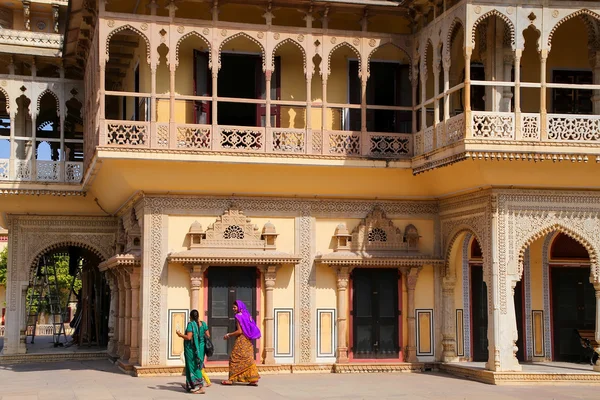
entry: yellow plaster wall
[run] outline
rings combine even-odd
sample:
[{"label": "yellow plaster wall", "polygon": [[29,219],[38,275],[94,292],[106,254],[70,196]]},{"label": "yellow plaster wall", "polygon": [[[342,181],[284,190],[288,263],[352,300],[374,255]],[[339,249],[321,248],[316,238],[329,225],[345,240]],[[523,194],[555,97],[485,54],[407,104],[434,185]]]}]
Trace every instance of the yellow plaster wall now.
[{"label": "yellow plaster wall", "polygon": [[[167,278],[168,282],[167,287],[167,301],[168,309],[190,309],[190,279],[189,270],[184,266],[177,264],[169,264]],[[206,318],[203,311],[199,310],[202,319]]]},{"label": "yellow plaster wall", "polygon": [[531,280],[530,284],[531,296],[531,304],[532,310],[544,310],[543,299],[543,243],[546,238],[540,238],[532,243],[529,248],[529,256],[530,274]]},{"label": "yellow plaster wall", "polygon": [[419,274],[415,291],[415,309],[434,309],[434,271],[432,265],[427,265],[422,268]]}]

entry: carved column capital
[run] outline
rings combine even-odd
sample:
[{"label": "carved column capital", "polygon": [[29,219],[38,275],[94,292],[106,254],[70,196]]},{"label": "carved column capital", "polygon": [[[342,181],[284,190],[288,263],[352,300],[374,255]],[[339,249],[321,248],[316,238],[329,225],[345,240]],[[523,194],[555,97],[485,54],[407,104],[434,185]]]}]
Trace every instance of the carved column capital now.
[{"label": "carved column capital", "polygon": [[350,268],[348,267],[340,267],[337,271],[337,286],[338,290],[346,290],[348,287],[350,275]]},{"label": "carved column capital", "polygon": [[192,289],[200,289],[202,285],[203,275],[207,268],[207,266],[203,265],[195,265],[191,267],[189,272],[190,276],[190,280]]},{"label": "carved column capital", "polygon": [[275,286],[276,278],[277,266],[269,266],[264,269],[263,274],[264,272],[265,288],[267,289],[271,289]]},{"label": "carved column capital", "polygon": [[418,275],[421,269],[420,267],[411,267],[411,268],[407,270],[406,275],[407,281],[406,285],[408,290],[414,290],[416,287],[417,282],[418,278]]}]

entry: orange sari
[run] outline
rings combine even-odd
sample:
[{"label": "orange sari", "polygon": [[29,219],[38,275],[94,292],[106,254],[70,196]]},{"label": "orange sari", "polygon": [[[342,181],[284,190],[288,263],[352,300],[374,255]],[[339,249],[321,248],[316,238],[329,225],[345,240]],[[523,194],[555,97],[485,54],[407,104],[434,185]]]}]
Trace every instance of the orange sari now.
[{"label": "orange sari", "polygon": [[229,362],[229,381],[234,382],[256,383],[260,378],[254,357],[254,348],[251,341],[246,336],[242,334],[236,340],[233,347]]}]

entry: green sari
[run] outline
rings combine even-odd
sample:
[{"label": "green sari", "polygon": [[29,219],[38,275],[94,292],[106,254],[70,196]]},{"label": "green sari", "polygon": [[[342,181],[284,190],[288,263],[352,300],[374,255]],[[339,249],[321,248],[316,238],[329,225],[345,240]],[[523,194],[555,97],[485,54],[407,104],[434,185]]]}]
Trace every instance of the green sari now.
[{"label": "green sari", "polygon": [[192,340],[184,340],[185,371],[186,379],[186,390],[191,391],[197,390],[203,387],[202,371],[205,355],[205,334],[208,328],[204,321],[201,322],[200,327],[195,321],[190,321],[187,325],[185,333],[192,332]]}]

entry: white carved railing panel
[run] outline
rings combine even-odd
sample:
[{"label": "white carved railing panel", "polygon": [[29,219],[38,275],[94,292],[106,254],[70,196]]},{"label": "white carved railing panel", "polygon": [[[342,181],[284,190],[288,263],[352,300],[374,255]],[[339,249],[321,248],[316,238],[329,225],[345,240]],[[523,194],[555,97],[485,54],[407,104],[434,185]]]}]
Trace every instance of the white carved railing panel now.
[{"label": "white carved railing panel", "polygon": [[565,142],[600,142],[600,116],[569,114],[571,115],[548,114],[547,119],[547,125],[548,139],[552,141]]},{"label": "white carved railing panel", "polygon": [[16,171],[15,178],[17,180],[31,180],[32,176],[31,161],[29,160],[15,160],[15,173]]},{"label": "white carved railing panel", "polygon": [[37,160],[36,166],[37,178],[38,181],[42,181],[57,182],[61,181],[61,161],[49,161]]},{"label": "white carved railing panel", "polygon": [[207,150],[211,148],[211,126],[207,125],[183,124],[177,124],[177,149],[205,149]]},{"label": "white carved railing panel", "polygon": [[521,128],[521,138],[524,140],[539,141],[541,138],[541,121],[540,114],[530,113],[522,113],[520,122]]},{"label": "white carved railing panel", "polygon": [[434,127],[432,126],[427,128],[423,131],[423,152],[425,153],[433,151],[434,147],[433,148],[434,140]]},{"label": "white carved railing panel", "polygon": [[[35,336],[53,336],[55,327],[51,324],[38,324],[35,328]],[[73,330],[68,323],[64,323],[64,331],[67,336],[71,336],[73,334]],[[26,334],[31,336],[32,332],[32,328],[28,326]],[[4,330],[4,326],[1,326],[2,330],[0,332],[0,337],[3,336]],[[57,326],[57,331],[60,326]]]},{"label": "white carved railing panel", "polygon": [[452,144],[464,139],[465,135],[466,128],[465,123],[465,118],[464,114],[459,114],[448,119],[445,123],[445,141],[444,145]]},{"label": "white carved railing panel", "polygon": [[220,136],[219,141],[220,147],[223,149],[232,151],[255,152],[265,151],[265,132],[264,128],[256,127],[245,127],[221,126],[219,132]]},{"label": "white carved railing panel", "polygon": [[107,145],[116,146],[148,147],[149,142],[149,123],[145,122],[125,121],[106,121],[106,139]]},{"label": "white carved railing panel", "polygon": [[83,176],[83,162],[65,162],[65,182],[70,183],[81,183]]},{"label": "white carved railing panel", "polygon": [[357,156],[361,154],[360,132],[341,131],[328,131],[328,154]]},{"label": "white carved railing panel", "polygon": [[406,134],[369,133],[369,155],[377,157],[390,157],[395,158],[403,156],[409,156],[412,154],[411,147],[411,139],[412,135]]},{"label": "white carved railing panel", "polygon": [[414,152],[415,156],[422,155],[423,153],[423,133],[422,131],[415,134],[415,141],[414,148],[415,148]]},{"label": "white carved railing panel", "polygon": [[162,124],[158,123],[156,127],[156,143],[157,147],[162,148],[168,148],[169,146],[169,138],[170,134],[169,129],[169,125],[167,124]]},{"label": "white carved railing panel", "polygon": [[302,154],[306,153],[306,130],[296,129],[272,128],[272,148],[275,153],[287,153]]},{"label": "white carved railing panel", "polygon": [[490,112],[472,111],[472,130],[473,138],[484,139],[504,139],[509,140],[515,138],[515,119],[513,113],[499,112]]},{"label": "white carved railing panel", "polygon": [[8,159],[0,159],[0,180],[6,180],[10,179],[10,160]]}]

